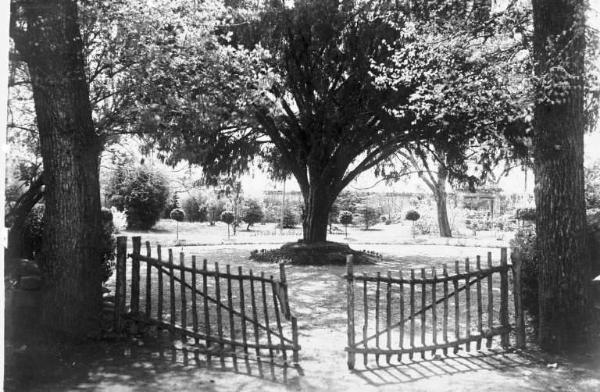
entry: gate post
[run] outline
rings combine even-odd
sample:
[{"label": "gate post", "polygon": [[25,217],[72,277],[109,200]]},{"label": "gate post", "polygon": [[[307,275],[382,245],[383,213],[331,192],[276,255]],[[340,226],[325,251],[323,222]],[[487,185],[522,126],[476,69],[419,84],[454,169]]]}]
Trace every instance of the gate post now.
[{"label": "gate post", "polygon": [[353,351],[355,347],[355,331],[354,308],[354,293],[353,270],[353,255],[346,255],[346,270],[347,290],[347,314],[348,324],[347,328],[348,338],[348,345],[347,349],[348,353],[347,364],[350,370],[354,369],[355,363],[355,352]]},{"label": "gate post", "polygon": [[501,346],[506,349],[509,345],[509,333],[508,329],[510,325],[509,323],[508,306],[508,275],[507,252],[507,248],[501,248],[501,264],[500,279],[501,277],[500,286],[500,320],[503,331],[501,335]]},{"label": "gate post", "polygon": [[125,313],[126,293],[126,268],[127,236],[119,236],[117,239],[117,251],[115,271],[116,275],[115,290],[114,326],[116,331],[120,331],[122,326],[121,321],[121,315]]},{"label": "gate post", "polygon": [[516,320],[516,346],[520,349],[525,348],[526,343],[525,340],[525,323],[522,302],[522,289],[521,285],[522,273],[521,275],[522,261],[519,250],[515,249],[511,254],[511,256],[513,275],[515,316]]},{"label": "gate post", "polygon": [[132,263],[132,270],[131,293],[131,311],[133,315],[137,317],[139,312],[140,288],[140,262],[139,258],[141,250],[141,237],[137,236],[132,237],[133,246]]}]

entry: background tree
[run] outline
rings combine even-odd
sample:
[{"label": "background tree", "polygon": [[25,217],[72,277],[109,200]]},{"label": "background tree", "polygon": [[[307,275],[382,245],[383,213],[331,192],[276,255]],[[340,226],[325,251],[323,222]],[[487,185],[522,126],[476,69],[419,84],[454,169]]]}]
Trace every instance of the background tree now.
[{"label": "background tree", "polygon": [[176,241],[178,241],[178,226],[179,222],[182,222],[185,218],[185,213],[183,209],[177,208],[172,210],[170,214],[170,218],[176,221]]},{"label": "background tree", "polygon": [[583,158],[583,138],[585,127],[584,105],[586,29],[585,24],[585,0],[533,0],[533,14],[534,26],[533,45],[537,83],[535,107],[533,155],[534,159],[536,212],[537,247],[539,259],[539,341],[542,348],[552,351],[564,350],[585,339],[589,334],[590,296],[590,264],[586,246],[586,229]]},{"label": "background tree", "polygon": [[256,200],[252,199],[248,199],[245,203],[244,211],[243,216],[243,220],[247,225],[247,232],[253,224],[261,222],[263,220],[264,216],[263,210],[261,206]]},{"label": "background tree", "polygon": [[600,209],[600,160],[597,160],[584,170],[584,176],[586,207],[588,209]]},{"label": "background tree", "polygon": [[348,237],[347,233],[347,229],[348,225],[352,224],[353,216],[352,212],[348,211],[341,211],[339,215],[339,220],[342,225],[344,225],[345,229],[345,236]]},{"label": "background tree", "polygon": [[235,215],[230,211],[223,211],[220,216],[220,220],[227,224],[228,234],[228,240],[230,237],[230,225],[234,223],[235,221]]},{"label": "background tree", "polygon": [[420,214],[416,211],[414,210],[410,210],[406,212],[405,219],[411,221],[412,223],[412,230],[413,238],[415,235],[415,222],[420,218]]},{"label": "background tree", "polygon": [[11,1],[11,37],[19,54],[27,64],[31,81],[44,170],[46,231],[44,230],[43,249],[39,259],[45,280],[41,320],[48,329],[79,338],[96,334],[99,330],[98,316],[101,309],[101,226],[98,163],[101,145],[93,124],[89,90],[86,80],[83,46],[78,20],[78,6],[76,1],[68,0],[36,1]]}]

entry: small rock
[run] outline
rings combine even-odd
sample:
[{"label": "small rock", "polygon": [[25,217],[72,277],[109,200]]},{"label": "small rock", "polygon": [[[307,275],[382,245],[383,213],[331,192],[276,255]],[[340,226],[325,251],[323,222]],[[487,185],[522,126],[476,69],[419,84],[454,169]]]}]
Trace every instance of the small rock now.
[{"label": "small rock", "polygon": [[557,369],[556,368],[558,367],[558,363],[549,363],[551,364],[547,364],[547,368]]}]

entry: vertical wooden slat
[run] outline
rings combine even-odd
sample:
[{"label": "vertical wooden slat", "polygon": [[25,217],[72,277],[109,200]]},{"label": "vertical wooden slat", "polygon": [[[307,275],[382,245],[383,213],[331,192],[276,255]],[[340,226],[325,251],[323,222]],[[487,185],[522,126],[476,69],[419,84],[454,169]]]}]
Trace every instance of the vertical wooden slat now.
[{"label": "vertical wooden slat", "polygon": [[282,299],[282,310],[284,313],[286,319],[289,320],[291,316],[291,313],[289,307],[288,289],[285,269],[285,265],[284,261],[279,263],[280,277],[280,284],[283,289],[282,294],[283,298]]},{"label": "vertical wooden slat", "polygon": [[[375,328],[376,336],[375,334],[376,343],[376,347],[379,351],[380,347],[380,287],[381,275],[378,271],[376,275],[377,276],[376,285],[375,308]],[[376,363],[379,364],[379,354],[376,354]]]},{"label": "vertical wooden slat", "polygon": [[522,304],[521,274],[522,260],[518,249],[516,249],[511,255],[511,257],[513,272],[514,298],[516,330],[516,344],[517,348],[521,349],[525,348],[525,323]]},{"label": "vertical wooden slat", "polygon": [[255,288],[253,271],[250,268],[249,272],[250,278],[250,291],[251,305],[252,315],[253,321],[252,319],[254,334],[255,342],[257,346],[256,348],[256,352],[257,358],[261,356],[260,348],[258,347],[259,341],[259,334],[258,319],[256,302],[255,293]]},{"label": "vertical wooden slat", "polygon": [[182,339],[185,343],[187,337],[185,332],[187,329],[187,308],[186,287],[185,268],[184,255],[181,251],[180,256],[179,264],[180,268],[180,290],[181,312],[181,321],[182,335]]},{"label": "vertical wooden slat", "polygon": [[282,354],[284,361],[287,361],[287,353],[285,347],[285,341],[283,337],[283,330],[281,322],[281,317],[279,312],[278,297],[278,290],[276,286],[277,284],[272,275],[271,277],[272,294],[274,305],[274,310],[276,318],[278,333],[280,337],[280,341]]},{"label": "vertical wooden slat", "polygon": [[509,345],[509,337],[508,328],[510,327],[509,323],[508,306],[508,276],[507,253],[507,248],[501,248],[501,265],[503,268],[500,273],[501,280],[500,284],[501,294],[500,292],[501,297],[500,310],[500,321],[502,326],[506,330],[501,335],[501,346],[506,349]]},{"label": "vertical wooden slat", "polygon": [[[392,308],[391,304],[392,300],[391,279],[392,279],[391,271],[388,271],[387,276],[388,279],[386,289],[386,321],[387,343],[387,349],[390,350],[392,349],[392,330],[391,324],[392,312]],[[386,357],[386,361],[388,364],[390,363],[391,355],[388,354]]]},{"label": "vertical wooden slat", "polygon": [[[226,265],[227,281],[226,279],[227,285],[227,302],[229,309],[229,320],[230,338],[233,343],[236,339],[235,329],[234,316],[233,312],[234,308],[233,303],[233,294],[230,265],[228,264]],[[235,347],[236,346],[232,345],[232,350],[235,351]]]},{"label": "vertical wooden slat", "polygon": [[299,353],[298,346],[299,348],[298,339],[298,331],[297,318],[295,317],[291,317],[292,329],[293,352],[293,362],[298,364],[299,360]]},{"label": "vertical wooden slat", "polygon": [[[161,264],[158,269],[157,294],[157,319],[160,323],[163,319],[163,268]],[[159,264],[162,260],[161,245],[157,245],[157,257]]]},{"label": "vertical wooden slat", "polygon": [[[355,348],[355,331],[354,308],[354,290],[353,267],[353,255],[347,255],[346,258],[347,304],[347,327],[348,341],[347,364],[350,370],[354,369],[355,363],[355,352],[353,351]],[[281,329],[279,333],[281,334]]]},{"label": "vertical wooden slat", "polygon": [[170,301],[170,331],[171,335],[174,335],[175,331],[176,312],[175,295],[174,265],[174,262],[172,249],[168,249],[169,274],[168,272],[169,278],[170,297],[169,303]]},{"label": "vertical wooden slat", "polygon": [[414,340],[415,336],[415,282],[414,284],[415,277],[415,273],[414,269],[411,269],[410,288],[410,336],[409,334],[410,342],[410,348],[411,350],[409,355],[409,359],[413,359],[414,352],[415,346]]},{"label": "vertical wooden slat", "polygon": [[[421,271],[422,284],[421,285],[421,346],[425,348],[426,342],[425,343],[426,332],[426,310],[425,312],[426,304],[426,282],[425,284],[426,275],[425,268],[422,268]],[[421,356],[423,360],[425,357],[425,349],[421,350]]]},{"label": "vertical wooden slat", "polygon": [[127,250],[127,236],[119,236],[117,240],[116,273],[115,294],[115,311],[114,316],[115,330],[120,331],[122,327],[121,316],[125,313],[126,303],[126,272]]},{"label": "vertical wooden slat", "polygon": [[[208,273],[208,263],[207,259],[203,259],[202,278],[202,284],[204,315],[204,330],[206,337],[206,347],[209,351],[212,341],[210,340],[211,336],[210,310],[208,299],[209,293],[207,271]],[[210,356],[207,357],[210,358]]]},{"label": "vertical wooden slat", "polygon": [[[447,344],[448,342],[448,331],[449,309],[449,301],[448,278],[449,278],[447,264],[443,264],[443,276],[444,280],[443,287],[444,296],[443,321],[443,335],[444,343]],[[444,355],[447,355],[448,350],[446,346],[443,350]]]},{"label": "vertical wooden slat", "polygon": [[[432,267],[432,277],[433,281],[431,294],[432,308],[432,319],[431,324],[432,322],[433,341],[433,345],[436,346],[438,342],[437,337],[437,303],[436,305],[437,297],[437,275],[435,267]],[[435,347],[432,351],[432,355],[435,356],[436,352]]]},{"label": "vertical wooden slat", "polygon": [[471,300],[470,277],[470,262],[467,257],[465,260],[465,270],[467,277],[465,280],[465,287],[466,309],[466,336],[467,340],[466,347],[466,351],[469,352],[471,347],[470,341],[471,333],[471,303],[470,298]]},{"label": "vertical wooden slat", "polygon": [[221,278],[220,273],[218,261],[214,263],[215,281],[215,295],[216,303],[217,325],[217,331],[219,340],[220,350],[220,359],[223,360],[224,346],[223,340],[224,336],[223,332],[222,311],[222,306],[221,293],[220,282]]},{"label": "vertical wooden slat", "polygon": [[[192,262],[191,285],[192,287],[191,291],[192,311],[192,326],[194,334],[198,334],[198,319],[197,296],[197,292],[196,294],[197,286],[197,267],[196,256],[192,256]],[[198,339],[196,336],[194,339],[196,346],[199,342]]]},{"label": "vertical wooden slat", "polygon": [[242,331],[242,335],[243,349],[245,354],[248,355],[248,348],[247,344],[248,340],[247,338],[246,309],[245,302],[244,281],[242,275],[243,275],[242,266],[238,267],[239,284],[240,306],[241,317]]},{"label": "vertical wooden slat", "polygon": [[263,302],[264,316],[265,324],[267,331],[267,340],[269,347],[269,354],[271,362],[273,361],[273,354],[272,343],[271,330],[269,316],[269,312],[267,304],[267,296],[266,291],[265,276],[264,272],[261,272],[261,287]]},{"label": "vertical wooden slat", "polygon": [[141,237],[137,236],[132,238],[133,245],[132,266],[131,294],[131,311],[134,315],[138,315],[139,311],[140,289],[140,262],[139,258],[141,249]]},{"label": "vertical wooden slat", "polygon": [[[459,295],[459,283],[458,278],[456,275],[453,280],[454,289],[455,317],[455,337],[456,341],[460,341],[460,318]],[[455,272],[457,276],[460,272],[458,260],[455,263]],[[456,354],[458,351],[458,343],[454,347],[454,353]]]},{"label": "vertical wooden slat", "polygon": [[[402,271],[399,271],[400,287],[400,317],[401,323],[399,327],[399,345],[400,349],[404,349],[404,329],[405,325],[404,316],[404,291],[403,276]],[[398,361],[402,361],[402,355],[401,352],[398,356]]]},{"label": "vertical wooden slat", "polygon": [[[367,349],[368,347],[368,340],[367,342],[368,334],[368,319],[369,315],[368,308],[368,300],[367,283],[366,279],[363,282],[363,305],[364,313],[363,332],[363,336],[364,348]],[[365,352],[363,355],[363,362],[366,367],[367,364],[368,356]],[[363,273],[363,277],[367,278],[365,273]]]},{"label": "vertical wooden slat", "polygon": [[477,323],[479,339],[477,341],[476,349],[479,350],[481,349],[483,330],[482,304],[482,299],[481,276],[481,257],[478,255],[476,259],[477,279],[476,287],[477,293]]},{"label": "vertical wooden slat", "polygon": [[[151,276],[152,270],[152,265],[150,262],[146,262],[146,283],[145,300],[146,304],[145,309],[147,318],[151,318],[152,300]],[[146,244],[146,255],[149,259],[151,256],[151,249],[150,242],[146,240],[145,246]]]},{"label": "vertical wooden slat", "polygon": [[[492,336],[494,312],[493,305],[493,278],[492,273],[488,270],[487,287],[487,295],[488,299],[487,310],[488,332],[489,334],[486,343],[486,348],[491,348],[493,336]],[[487,257],[487,261],[488,269],[491,269],[493,265],[492,262],[492,253],[488,251]]]}]

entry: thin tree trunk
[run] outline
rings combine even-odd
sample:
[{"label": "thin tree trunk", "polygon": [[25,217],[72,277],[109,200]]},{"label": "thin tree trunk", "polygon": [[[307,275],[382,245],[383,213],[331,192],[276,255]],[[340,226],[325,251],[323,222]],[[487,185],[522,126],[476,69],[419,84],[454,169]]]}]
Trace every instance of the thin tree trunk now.
[{"label": "thin tree trunk", "polygon": [[28,253],[26,244],[24,242],[24,230],[25,222],[29,213],[32,209],[43,197],[43,174],[32,182],[28,190],[17,200],[16,204],[10,214],[10,218],[12,222],[8,235],[8,257],[31,257]]},{"label": "thin tree trunk", "polygon": [[[590,312],[590,266],[586,249],[586,231],[583,166],[583,91],[579,81],[571,82],[572,87],[566,97],[550,95],[550,100],[543,99],[538,95],[535,108],[534,139],[535,184],[537,241],[540,262],[539,275],[539,342],[544,350],[557,351],[570,348],[572,344],[583,340],[588,334],[588,316]],[[557,41],[554,48],[564,51],[566,59],[560,64],[572,75],[583,75],[585,43],[582,30],[584,0],[533,0],[534,28],[534,53],[537,77],[545,77],[558,60],[546,47],[548,41]]]},{"label": "thin tree trunk", "polygon": [[448,174],[447,170],[443,169],[440,164],[438,171],[437,180],[435,184],[434,197],[436,202],[437,212],[437,217],[439,232],[441,237],[452,237],[452,233],[448,218],[446,185]]},{"label": "thin tree trunk", "polygon": [[38,0],[18,2],[18,17],[24,17],[28,29],[13,37],[17,48],[27,62],[30,72],[45,175],[45,225],[42,254],[40,262],[45,279],[41,320],[46,329],[73,338],[82,338],[99,333],[101,302],[101,254],[99,241],[101,230],[99,185],[98,175],[101,144],[95,132],[89,98],[89,91],[84,70],[83,46],[77,20],[77,2],[66,0]]}]

